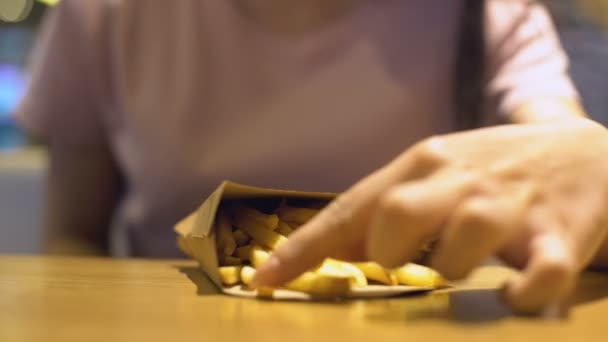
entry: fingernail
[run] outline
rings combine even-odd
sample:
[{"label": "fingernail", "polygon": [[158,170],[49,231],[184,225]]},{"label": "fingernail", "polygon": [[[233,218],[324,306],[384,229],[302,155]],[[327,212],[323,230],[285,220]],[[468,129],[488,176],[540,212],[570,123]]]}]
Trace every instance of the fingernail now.
[{"label": "fingernail", "polygon": [[274,283],[276,278],[276,275],[279,270],[280,266],[280,262],[278,258],[271,256],[256,272],[252,280],[251,287],[256,288],[262,286],[274,286],[279,285]]}]

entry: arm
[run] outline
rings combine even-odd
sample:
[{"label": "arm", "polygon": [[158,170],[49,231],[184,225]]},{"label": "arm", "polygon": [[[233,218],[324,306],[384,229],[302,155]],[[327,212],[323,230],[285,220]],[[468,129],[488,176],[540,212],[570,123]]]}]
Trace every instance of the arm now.
[{"label": "arm", "polygon": [[[490,35],[494,43],[488,91],[494,110],[520,124],[508,125],[434,137],[423,141],[403,153],[390,163],[356,184],[290,237],[256,273],[253,285],[272,286],[284,283],[328,257],[343,259],[372,259],[390,268],[411,261],[418,247],[432,236],[440,241],[430,259],[430,265],[449,279],[461,279],[490,255],[497,255],[504,261],[523,270],[520,274],[508,279],[502,295],[516,311],[535,312],[548,306],[562,303],[574,289],[578,273],[594,259],[602,255],[600,248],[608,233],[606,207],[608,200],[608,132],[604,127],[586,118],[566,73],[566,62],[544,11],[535,4],[518,27],[498,26]],[[525,2],[493,2],[494,20],[507,19],[512,7]]]},{"label": "arm", "polygon": [[566,97],[553,97],[547,98],[537,99],[533,101],[529,101],[517,107],[513,113],[509,116],[514,123],[531,123],[554,122],[558,120],[569,119],[580,119],[588,117],[583,107],[579,101],[575,99]]},{"label": "arm", "polygon": [[107,149],[83,150],[62,146],[53,146],[49,146],[50,164],[47,179],[48,189],[46,207],[44,250],[49,254],[102,255],[108,255],[108,247],[109,227],[113,212],[117,204],[120,190],[120,179],[118,170],[112,157]]},{"label": "arm", "polygon": [[104,97],[101,63],[99,57],[103,46],[95,43],[100,29],[94,24],[99,22],[100,12],[94,5],[102,2],[65,0],[49,12],[41,29],[41,36],[35,48],[30,87],[17,113],[17,120],[29,133],[48,143],[50,160],[45,228],[45,251],[56,254],[107,254],[108,225],[118,196],[119,175],[109,145],[104,115],[105,105],[111,101]]}]

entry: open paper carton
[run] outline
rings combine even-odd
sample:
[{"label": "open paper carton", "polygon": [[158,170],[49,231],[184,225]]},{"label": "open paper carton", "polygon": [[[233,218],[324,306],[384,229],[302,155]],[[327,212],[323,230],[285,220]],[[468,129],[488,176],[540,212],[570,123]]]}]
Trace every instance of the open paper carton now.
[{"label": "open paper carton", "polygon": [[[204,202],[197,210],[181,221],[175,226],[175,230],[178,234],[178,244],[183,251],[198,261],[201,268],[215,285],[224,293],[231,295],[243,297],[257,297],[257,291],[242,285],[238,285],[230,287],[224,287],[220,279],[219,270],[219,262],[217,254],[216,238],[214,230],[214,222],[220,205],[226,202],[234,200],[243,200],[250,201],[255,204],[262,205],[283,199],[304,201],[309,200],[331,201],[336,194],[327,193],[303,192],[260,188],[238,184],[228,181],[224,181]],[[419,292],[432,290],[434,288],[397,285],[369,285],[363,288],[353,288],[345,298],[373,298],[394,296],[406,293]],[[289,300],[310,300],[315,299],[310,294],[284,289],[278,289],[272,292],[272,299]]]}]

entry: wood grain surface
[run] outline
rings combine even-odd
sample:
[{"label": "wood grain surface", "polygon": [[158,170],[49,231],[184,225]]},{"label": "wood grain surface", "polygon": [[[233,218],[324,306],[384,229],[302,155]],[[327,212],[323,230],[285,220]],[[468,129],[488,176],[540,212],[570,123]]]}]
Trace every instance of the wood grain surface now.
[{"label": "wood grain surface", "polygon": [[466,281],[451,289],[428,294],[377,300],[322,303],[272,302],[228,297],[220,294],[192,262],[176,260],[144,260],[92,259],[10,256],[0,256],[0,341],[46,341],[50,342],[83,341],[298,341],[452,341],[608,341],[608,275],[591,273],[583,275],[567,316],[560,319],[548,319],[513,316],[498,300],[497,288],[512,271],[502,267],[490,266],[480,268]]}]

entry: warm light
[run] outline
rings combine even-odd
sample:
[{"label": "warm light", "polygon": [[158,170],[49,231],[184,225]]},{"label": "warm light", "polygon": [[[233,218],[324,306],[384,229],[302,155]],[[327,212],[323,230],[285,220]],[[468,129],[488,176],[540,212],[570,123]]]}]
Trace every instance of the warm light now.
[{"label": "warm light", "polygon": [[37,0],[40,2],[46,4],[50,6],[52,6],[56,5],[59,1],[60,0]]}]

